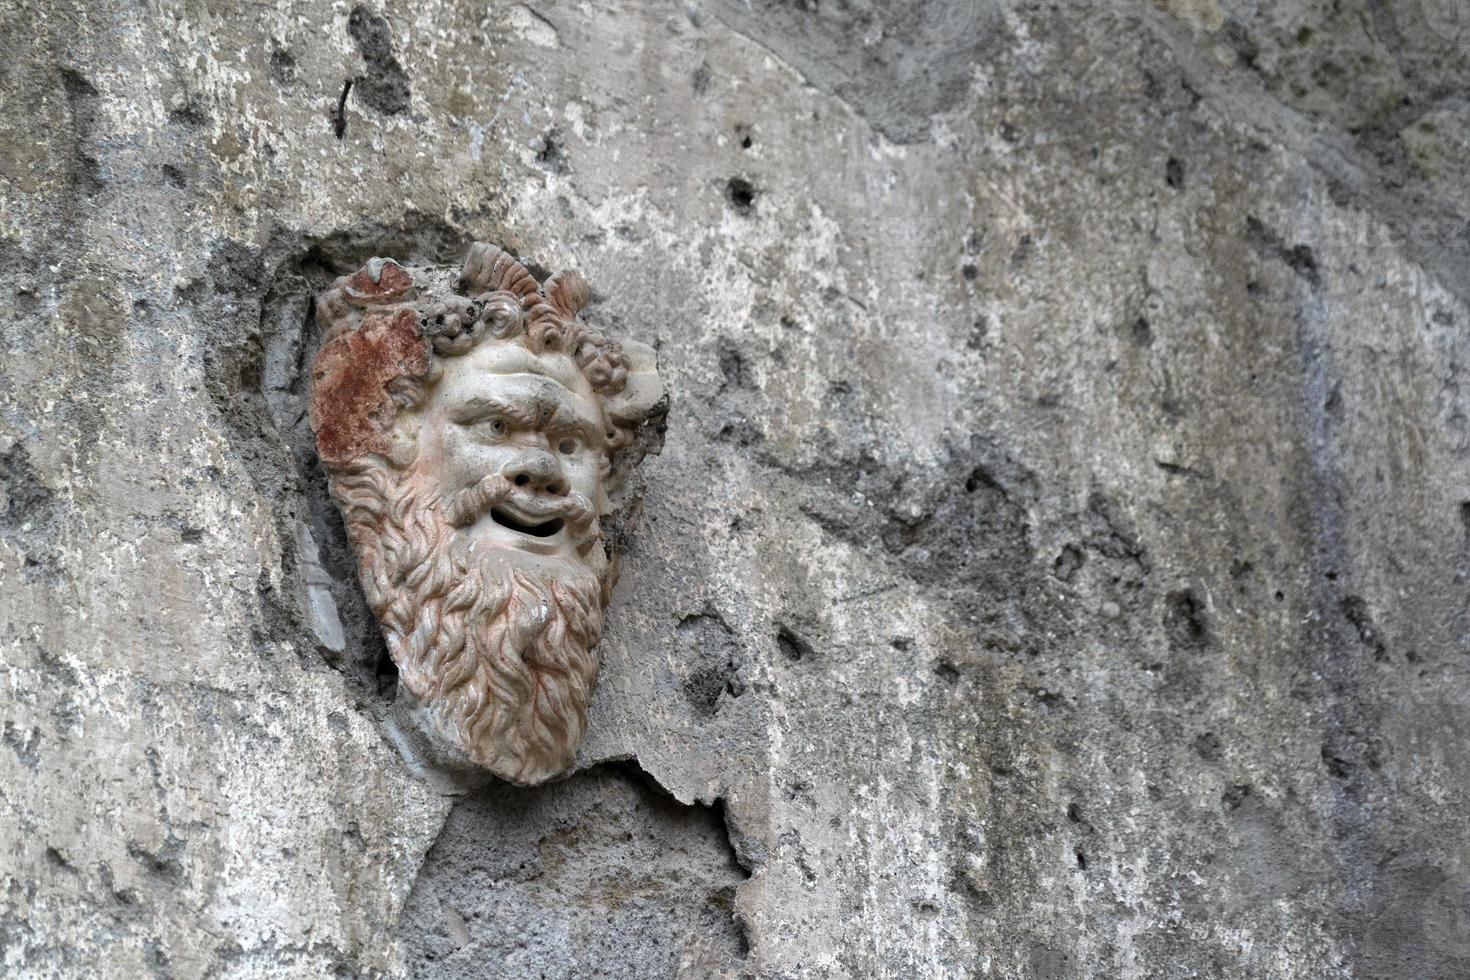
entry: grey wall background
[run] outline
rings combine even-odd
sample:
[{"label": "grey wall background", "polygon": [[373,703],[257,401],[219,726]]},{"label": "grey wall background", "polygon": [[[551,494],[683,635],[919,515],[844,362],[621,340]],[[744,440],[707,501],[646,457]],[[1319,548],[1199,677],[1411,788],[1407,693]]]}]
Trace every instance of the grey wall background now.
[{"label": "grey wall background", "polygon": [[[818,2],[397,2],[38,0],[0,13],[0,716],[0,963],[8,975],[918,978],[1459,978],[1470,974],[1469,424],[1466,411],[1470,10],[1449,0]],[[582,771],[553,787],[445,799],[406,767],[378,723],[392,690],[303,427],[300,372],[314,345],[309,292],[372,254],[454,262],[475,237],[499,242],[545,268],[578,268],[596,287],[593,322],[658,346],[674,407],[617,593]]]}]

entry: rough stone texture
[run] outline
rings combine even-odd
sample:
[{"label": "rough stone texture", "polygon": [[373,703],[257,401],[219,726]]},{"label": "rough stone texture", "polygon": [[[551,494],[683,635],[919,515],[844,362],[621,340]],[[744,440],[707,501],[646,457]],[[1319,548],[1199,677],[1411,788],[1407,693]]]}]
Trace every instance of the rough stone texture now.
[{"label": "rough stone texture", "polygon": [[456,808],[427,859],[407,905],[401,933],[419,975],[444,978],[524,976],[626,977],[737,976],[748,948],[732,912],[736,886],[747,876],[731,854],[721,816],[710,808],[681,806],[640,774],[606,767],[530,794],[509,787],[479,791]]},{"label": "rough stone texture", "polygon": [[[0,376],[0,734],[0,962],[11,975],[305,976],[452,973],[463,948],[504,958],[500,976],[586,976],[578,958],[603,949],[606,976],[1292,978],[1457,978],[1470,974],[1470,694],[1470,415],[1463,386],[1470,246],[1462,172],[1470,41],[1462,6],[1436,0],[898,3],[389,3],[381,6],[40,1],[0,13],[0,277],[6,296]],[[319,341],[307,297],[372,254],[453,263],[472,238],[502,242],[543,267],[581,269],[595,288],[589,321],[657,346],[674,407],[614,601],[581,775],[544,789],[445,799],[403,763],[379,724],[391,683],[305,432],[301,367]]]}]

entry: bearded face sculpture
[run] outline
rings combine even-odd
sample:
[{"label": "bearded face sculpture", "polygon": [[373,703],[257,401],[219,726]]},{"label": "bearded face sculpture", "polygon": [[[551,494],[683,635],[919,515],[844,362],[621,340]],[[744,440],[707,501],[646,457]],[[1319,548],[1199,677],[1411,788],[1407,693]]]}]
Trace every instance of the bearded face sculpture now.
[{"label": "bearded face sculpture", "polygon": [[603,528],[629,469],[638,463],[640,427],[658,424],[665,404],[651,349],[594,334],[578,317],[589,296],[580,276],[561,274],[543,283],[495,245],[475,244],[460,274],[377,259],[317,297],[325,338],[314,364],[309,418],[358,562],[360,579],[399,672],[398,714],[430,761],[449,770],[483,770],[516,783],[536,784],[569,768],[582,737],[600,659],[595,651],[617,567]]}]

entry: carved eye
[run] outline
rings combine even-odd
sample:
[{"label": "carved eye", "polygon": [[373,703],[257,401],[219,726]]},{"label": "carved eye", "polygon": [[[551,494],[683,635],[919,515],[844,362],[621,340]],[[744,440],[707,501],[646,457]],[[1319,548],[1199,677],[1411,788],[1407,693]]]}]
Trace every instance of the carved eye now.
[{"label": "carved eye", "polygon": [[506,420],[498,416],[494,416],[481,422],[479,425],[480,430],[485,434],[497,438],[502,438],[509,432],[509,426]]},{"label": "carved eye", "polygon": [[564,455],[573,455],[580,449],[580,440],[573,437],[563,437],[558,444],[558,451]]}]

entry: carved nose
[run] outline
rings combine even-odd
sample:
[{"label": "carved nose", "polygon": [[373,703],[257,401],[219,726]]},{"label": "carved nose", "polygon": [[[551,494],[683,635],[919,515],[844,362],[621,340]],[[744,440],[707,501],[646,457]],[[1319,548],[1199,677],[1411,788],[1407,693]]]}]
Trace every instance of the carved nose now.
[{"label": "carved nose", "polygon": [[566,495],[569,489],[560,464],[554,455],[544,451],[535,450],[524,453],[508,470],[505,475],[518,487],[549,493],[555,495]]}]

